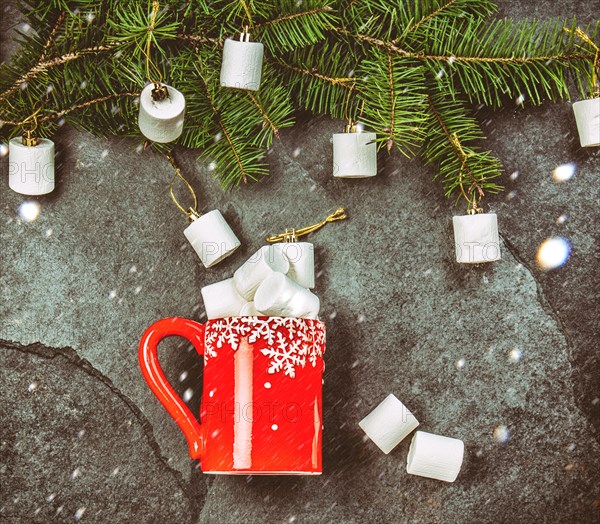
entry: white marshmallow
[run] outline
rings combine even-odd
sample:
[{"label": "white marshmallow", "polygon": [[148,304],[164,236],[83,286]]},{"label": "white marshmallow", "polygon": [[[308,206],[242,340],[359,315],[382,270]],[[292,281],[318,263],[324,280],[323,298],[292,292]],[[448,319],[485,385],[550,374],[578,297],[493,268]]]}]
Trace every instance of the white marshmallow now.
[{"label": "white marshmallow", "polygon": [[41,195],[49,193],[55,189],[55,145],[50,139],[38,139],[38,144],[34,146],[27,146],[23,144],[21,138],[14,138],[9,141],[9,186],[13,191],[25,195]]},{"label": "white marshmallow", "polygon": [[232,278],[230,278],[201,288],[201,292],[205,307],[206,314],[208,319],[221,318],[237,316],[246,302],[238,293],[236,289]]},{"label": "white marshmallow", "polygon": [[175,140],[182,134],[184,121],[185,105],[185,99],[182,93],[170,86],[162,84],[167,90],[169,96],[162,100],[154,100],[152,96],[152,92],[155,87],[154,84],[148,84],[140,93],[138,124],[141,131],[147,138],[155,142],[162,143],[167,143]]},{"label": "white marshmallow", "polygon": [[464,454],[464,444],[461,440],[433,434],[417,430],[412,440],[407,459],[407,473],[449,482],[454,482],[460,471]]},{"label": "white marshmallow", "polygon": [[333,135],[333,159],[334,177],[349,178],[362,178],[375,176],[377,173],[377,147],[375,142],[376,134],[369,132],[362,133],[358,132],[350,132],[348,133],[338,133]]},{"label": "white marshmallow", "polygon": [[497,219],[496,213],[486,213],[484,214],[453,216],[453,222],[456,256],[457,262],[464,263],[479,263],[495,261],[501,259]]},{"label": "white marshmallow", "polygon": [[246,302],[241,308],[239,312],[239,316],[260,316],[263,314],[257,310],[255,306],[254,302]]},{"label": "white marshmallow", "polygon": [[259,89],[261,81],[264,47],[262,43],[245,41],[238,41],[230,39],[226,39],[224,43],[222,65],[220,75],[220,85],[224,87],[228,87],[255,91]]},{"label": "white marshmallow", "polygon": [[273,245],[268,245],[262,247],[239,268],[236,271],[233,278],[239,293],[248,301],[252,301],[256,291],[260,284],[269,276],[274,272],[287,273],[290,266],[289,262],[281,250]]},{"label": "white marshmallow", "polygon": [[254,299],[255,307],[264,314],[270,316],[274,316],[304,318],[316,318],[319,312],[320,304],[319,298],[308,290],[304,288],[282,273],[273,273],[261,283],[256,292]]},{"label": "white marshmallow", "polygon": [[600,146],[600,97],[580,101],[573,103],[573,108],[574,112],[581,145],[583,147],[593,147]]},{"label": "white marshmallow", "polygon": [[300,285],[305,288],[311,289],[315,287],[314,256],[314,244],[306,242],[284,242],[273,245],[281,250],[289,262],[290,266],[287,275]]},{"label": "white marshmallow", "polygon": [[213,210],[197,218],[184,230],[184,234],[200,258],[204,266],[208,268],[216,264],[228,256],[240,246],[240,242],[218,210]]},{"label": "white marshmallow", "polygon": [[419,425],[419,422],[403,403],[392,394],[390,394],[372,411],[358,423],[372,441],[386,454],[390,453],[395,447]]}]

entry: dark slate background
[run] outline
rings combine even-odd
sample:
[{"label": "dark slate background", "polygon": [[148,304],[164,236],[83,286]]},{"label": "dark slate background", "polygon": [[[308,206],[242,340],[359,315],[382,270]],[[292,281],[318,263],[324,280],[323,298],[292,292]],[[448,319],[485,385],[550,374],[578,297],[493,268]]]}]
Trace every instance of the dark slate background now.
[{"label": "dark slate background", "polygon": [[[181,233],[186,223],[167,196],[170,167],[160,157],[138,150],[139,141],[97,138],[66,127],[55,138],[61,164],[57,191],[39,199],[42,214],[31,224],[19,219],[18,210],[24,198],[8,190],[5,155],[2,159],[3,188],[1,193],[2,301],[0,332],[0,522],[139,522],[160,523],[307,522],[593,522],[600,516],[600,407],[598,341],[598,150],[580,149],[570,102],[478,113],[491,147],[505,165],[504,193],[488,200],[488,209],[497,212],[502,238],[502,261],[478,267],[458,266],[453,259],[451,216],[458,213],[432,180],[434,169],[395,154],[382,154],[378,178],[360,181],[333,180],[330,138],[343,124],[326,118],[305,119],[283,134],[270,153],[271,176],[260,183],[222,194],[206,162],[195,160],[195,152],[179,152],[186,173],[201,192],[202,209],[220,208],[244,244],[242,249],[212,270],[204,270]],[[159,318],[177,315],[203,319],[199,287],[226,277],[260,246],[265,234],[319,220],[339,206],[345,206],[352,218],[315,234],[319,274],[317,288],[328,329],[325,382],[324,476],[307,478],[205,477],[188,457],[184,438],[142,381],[135,350],[144,328]],[[464,439],[466,462],[454,485],[405,474],[408,440],[386,456],[365,438],[357,422],[392,391],[416,413],[423,430]],[[191,388],[193,410],[198,410],[201,364],[185,343],[169,341],[161,351],[163,365],[180,393]],[[498,15],[519,18],[576,15],[583,24],[594,20],[594,2],[502,0]],[[546,273],[536,266],[535,256],[543,239],[561,235],[572,244],[571,257],[563,267]],[[12,1],[2,3],[2,58],[9,57],[19,17]],[[560,184],[552,178],[555,167],[574,162],[576,176]]]}]

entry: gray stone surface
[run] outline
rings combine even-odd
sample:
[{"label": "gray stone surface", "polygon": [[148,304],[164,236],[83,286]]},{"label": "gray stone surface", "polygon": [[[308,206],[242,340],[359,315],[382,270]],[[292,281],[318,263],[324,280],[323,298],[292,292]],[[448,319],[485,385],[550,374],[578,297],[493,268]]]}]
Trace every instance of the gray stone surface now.
[{"label": "gray stone surface", "polygon": [[[321,117],[303,122],[283,134],[270,155],[271,176],[263,182],[223,195],[205,163],[195,161],[193,152],[178,152],[185,172],[199,192],[202,210],[220,208],[242,241],[241,250],[209,272],[203,269],[183,236],[185,220],[168,199],[169,166],[161,157],[137,150],[137,141],[97,138],[65,128],[56,139],[62,165],[57,192],[40,199],[41,215],[33,222],[20,221],[17,211],[23,199],[5,188],[1,193],[2,290],[0,368],[2,379],[1,488],[0,517],[10,522],[72,521],[78,508],[87,507],[81,521],[94,522],[592,522],[600,513],[600,491],[598,316],[598,151],[579,149],[569,103],[480,114],[490,145],[506,165],[505,192],[487,203],[498,213],[503,243],[503,261],[480,267],[461,267],[454,263],[450,215],[457,212],[431,181],[434,169],[395,155],[382,154],[378,178],[360,181],[333,180],[330,137],[341,125]],[[319,270],[317,286],[328,328],[325,385],[324,476],[316,478],[213,478],[201,475],[189,459],[183,436],[141,380],[135,348],[145,327],[161,317],[178,315],[203,319],[199,287],[226,277],[261,245],[264,234],[317,221],[342,204],[352,217],[314,234]],[[357,422],[391,391],[418,416],[424,430],[464,439],[467,451],[463,470],[455,484],[446,484],[405,474],[406,441],[386,457],[363,436]],[[170,340],[161,351],[163,366],[180,394],[192,388],[191,408],[198,410],[201,363],[185,344]],[[502,2],[500,15],[520,17],[576,14],[583,22],[593,20],[592,4],[584,2],[521,2]],[[569,239],[574,251],[565,266],[545,274],[534,263],[540,241],[557,234]],[[575,162],[576,176],[560,185],[552,180],[555,166]],[[509,431],[506,443],[494,438],[503,426]],[[523,355],[517,363],[510,357],[517,348]],[[70,479],[76,467],[82,475]],[[565,224],[555,221],[568,213]]]}]

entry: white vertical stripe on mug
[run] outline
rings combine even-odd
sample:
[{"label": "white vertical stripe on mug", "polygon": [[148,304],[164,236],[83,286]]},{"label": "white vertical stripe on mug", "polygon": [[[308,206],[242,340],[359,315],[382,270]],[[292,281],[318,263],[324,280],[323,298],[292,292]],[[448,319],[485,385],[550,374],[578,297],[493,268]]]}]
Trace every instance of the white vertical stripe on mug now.
[{"label": "white vertical stripe on mug", "polygon": [[233,469],[249,469],[252,465],[251,455],[252,451],[253,402],[253,349],[246,339],[242,338],[239,348],[235,351],[234,360],[234,409],[240,409],[239,416],[235,416],[234,427],[233,458]]}]

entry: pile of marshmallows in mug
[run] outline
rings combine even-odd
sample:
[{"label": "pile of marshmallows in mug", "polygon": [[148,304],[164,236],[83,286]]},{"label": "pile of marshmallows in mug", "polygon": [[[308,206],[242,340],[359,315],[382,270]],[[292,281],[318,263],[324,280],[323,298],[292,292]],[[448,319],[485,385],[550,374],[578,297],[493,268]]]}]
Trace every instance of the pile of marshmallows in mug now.
[{"label": "pile of marshmallows in mug", "polygon": [[314,271],[314,245],[307,242],[294,242],[263,246],[238,269],[231,278],[203,287],[201,291],[208,319],[242,316],[275,316],[317,319],[320,307],[319,298],[309,290],[315,286]]},{"label": "pile of marshmallows in mug", "polygon": [[[459,474],[463,460],[464,452],[464,443],[460,440],[417,430],[411,442],[407,459],[407,473],[449,482],[454,482]],[[402,440],[418,427],[419,422],[400,400],[391,393],[369,414],[358,423],[373,442],[386,454],[390,453]]]}]

